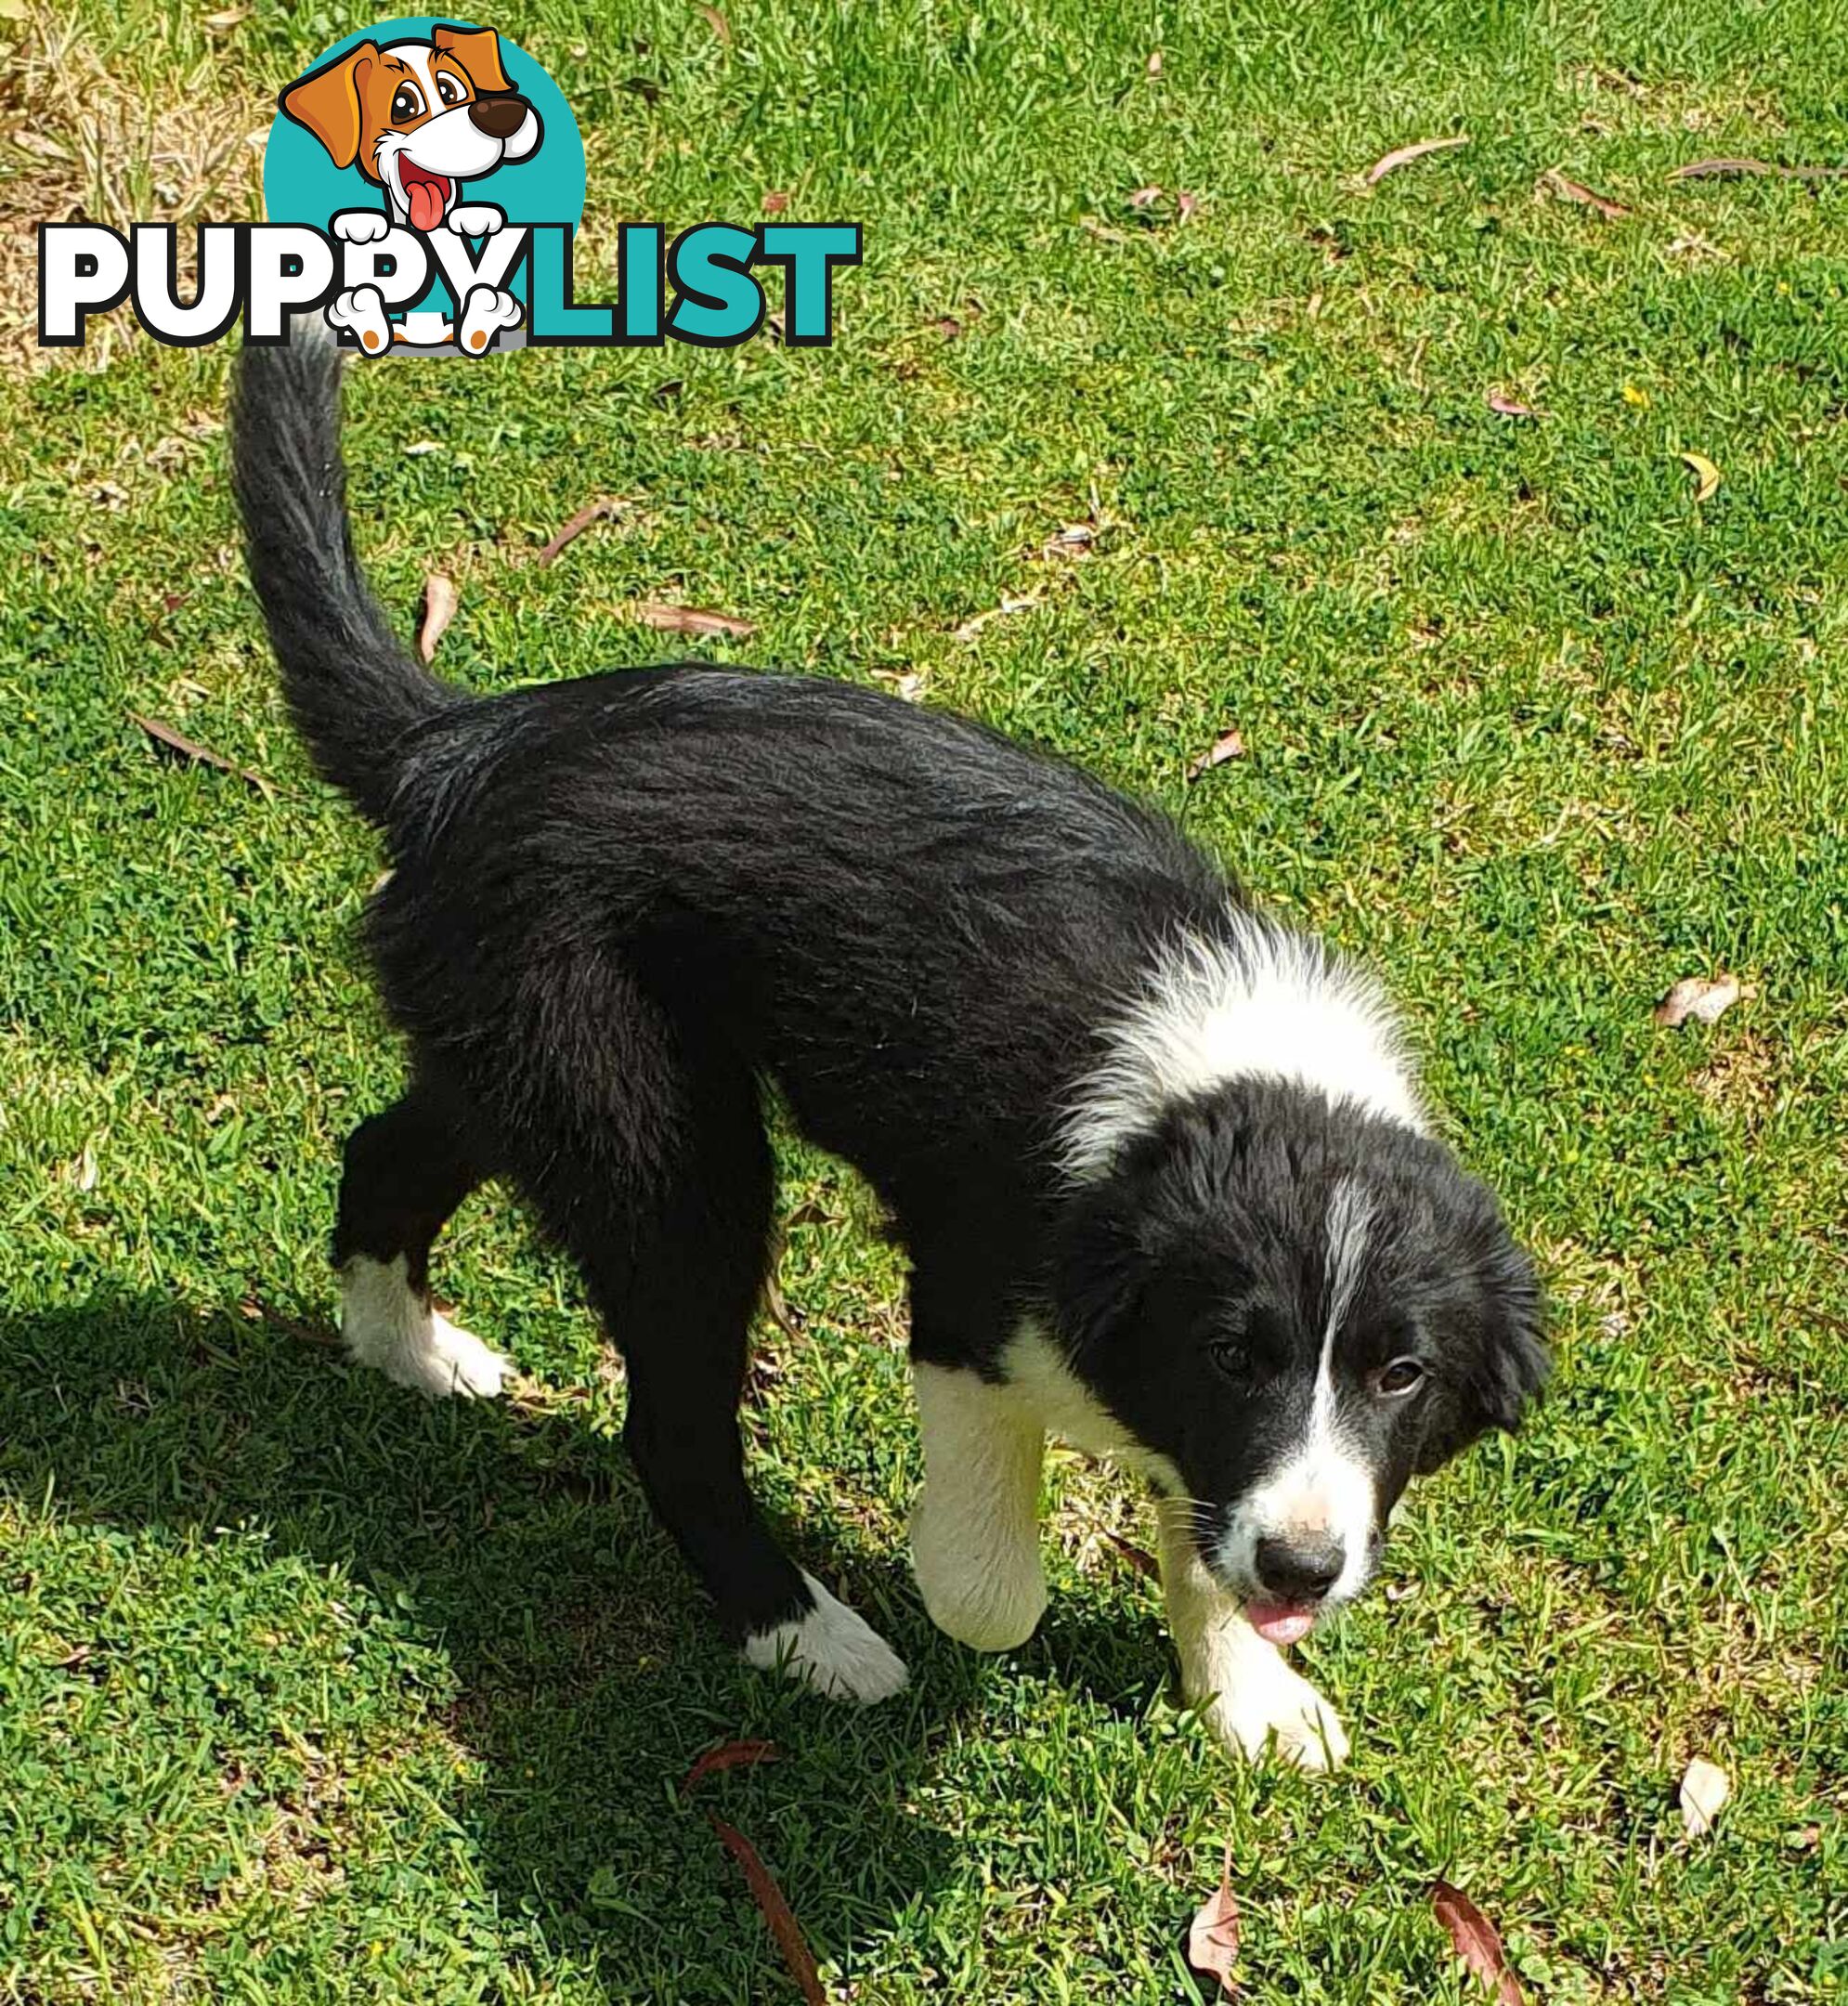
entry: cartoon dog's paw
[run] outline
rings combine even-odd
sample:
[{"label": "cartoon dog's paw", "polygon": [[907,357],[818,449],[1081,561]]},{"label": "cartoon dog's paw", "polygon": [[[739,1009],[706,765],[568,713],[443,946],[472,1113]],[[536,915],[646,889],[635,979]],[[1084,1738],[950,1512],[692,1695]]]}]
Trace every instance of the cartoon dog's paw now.
[{"label": "cartoon dog's paw", "polygon": [[1313,1687],[1280,1661],[1258,1674],[1243,1677],[1232,1690],[1217,1695],[1202,1716],[1213,1733],[1230,1750],[1256,1761],[1269,1753],[1308,1771],[1321,1772],[1341,1765],[1350,1752],[1348,1739],[1336,1714]]},{"label": "cartoon dog's paw", "polygon": [[460,204],[451,210],[445,220],[448,228],[455,233],[471,237],[493,235],[505,225],[505,213],[492,204]]},{"label": "cartoon dog's paw", "polygon": [[510,293],[481,285],[469,289],[458,328],[458,343],[463,353],[478,355],[488,351],[501,330],[518,326],[523,317],[520,301]]},{"label": "cartoon dog's paw", "polygon": [[384,237],[390,227],[390,220],[383,212],[368,210],[337,214],[332,220],[332,228],[335,236],[346,242],[362,243],[374,241]]},{"label": "cartoon dog's paw", "polygon": [[374,286],[363,286],[342,293],[325,311],[330,327],[353,332],[362,352],[374,355],[387,351],[392,344],[391,331],[381,290]]}]

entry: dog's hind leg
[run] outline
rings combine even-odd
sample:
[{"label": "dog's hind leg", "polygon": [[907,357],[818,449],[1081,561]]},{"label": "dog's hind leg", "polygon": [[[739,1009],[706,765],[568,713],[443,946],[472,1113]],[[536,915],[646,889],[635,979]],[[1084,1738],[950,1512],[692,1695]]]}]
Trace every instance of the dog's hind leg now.
[{"label": "dog's hind leg", "polygon": [[629,1400],[624,1439],[656,1513],[712,1598],[722,1624],[754,1665],[779,1670],[826,1693],[870,1703],[892,1695],[905,1684],[905,1666],[865,1622],[780,1552],[747,1482],[737,1413],[745,1375],[748,1327],[764,1276],[774,1171],[753,1079],[728,1056],[706,1053],[696,1065],[666,1055],[667,1039],[653,1067],[634,1052],[623,1101],[592,1140],[597,1160],[547,1168],[532,1192],[550,1226],[578,1259],[606,1330],[626,1357]]},{"label": "dog's hind leg", "polygon": [[430,1249],[442,1226],[482,1179],[435,1093],[416,1084],[395,1106],[359,1125],[346,1142],[333,1252],[342,1278],[341,1332],[349,1354],[400,1384],[432,1396],[491,1396],[501,1391],[510,1361],[436,1310],[429,1295],[428,1266]]}]

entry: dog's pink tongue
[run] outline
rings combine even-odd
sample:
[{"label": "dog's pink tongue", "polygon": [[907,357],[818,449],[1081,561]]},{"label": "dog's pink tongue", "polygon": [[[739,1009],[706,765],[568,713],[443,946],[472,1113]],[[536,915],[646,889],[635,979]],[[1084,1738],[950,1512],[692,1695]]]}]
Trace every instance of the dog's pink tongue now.
[{"label": "dog's pink tongue", "polygon": [[435,230],[441,223],[443,213],[442,190],[438,184],[424,180],[415,180],[409,183],[406,189],[410,220],[413,228],[426,233]]},{"label": "dog's pink tongue", "polygon": [[1309,1633],[1315,1622],[1314,1610],[1298,1604],[1281,1601],[1256,1601],[1246,1605],[1245,1617],[1258,1635],[1276,1646],[1293,1645]]}]

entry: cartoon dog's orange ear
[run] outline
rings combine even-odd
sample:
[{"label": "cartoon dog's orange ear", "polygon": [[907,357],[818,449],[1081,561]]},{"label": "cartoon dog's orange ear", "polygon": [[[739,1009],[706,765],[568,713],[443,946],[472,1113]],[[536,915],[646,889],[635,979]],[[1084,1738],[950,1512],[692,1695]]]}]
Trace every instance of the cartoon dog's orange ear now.
[{"label": "cartoon dog's orange ear", "polygon": [[509,93],[514,87],[503,71],[500,56],[498,33],[490,30],[468,30],[440,24],[433,28],[432,40],[437,50],[455,55],[480,93]]},{"label": "cartoon dog's orange ear", "polygon": [[299,80],[283,92],[278,101],[284,113],[316,136],[339,168],[350,167],[358,157],[362,133],[360,85],[379,53],[376,44],[366,40],[334,61]]}]

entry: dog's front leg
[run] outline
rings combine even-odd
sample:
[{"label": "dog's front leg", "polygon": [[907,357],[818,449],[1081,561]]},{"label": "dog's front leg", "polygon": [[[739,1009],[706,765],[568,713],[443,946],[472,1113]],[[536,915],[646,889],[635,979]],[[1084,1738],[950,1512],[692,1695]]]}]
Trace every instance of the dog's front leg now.
[{"label": "dog's front leg", "polygon": [[1346,1759],[1350,1747],[1339,1719],[1311,1684],[1288,1666],[1278,1648],[1259,1636],[1247,1621],[1242,1605],[1212,1578],[1182,1527],[1165,1525],[1162,1542],[1162,1573],[1170,1625],[1179,1657],[1184,1692],[1222,1744],[1257,1760],[1274,1745],[1277,1755],[1310,1771],[1333,1768]]},{"label": "dog's front leg", "polygon": [[1038,1546],[1039,1500],[1045,1431],[1014,1390],[984,1381],[976,1372],[914,1361],[926,1476],[910,1527],[914,1569],[927,1611],[940,1629],[974,1648],[1004,1651],[1030,1638],[1046,1606],[1047,1592]]}]

